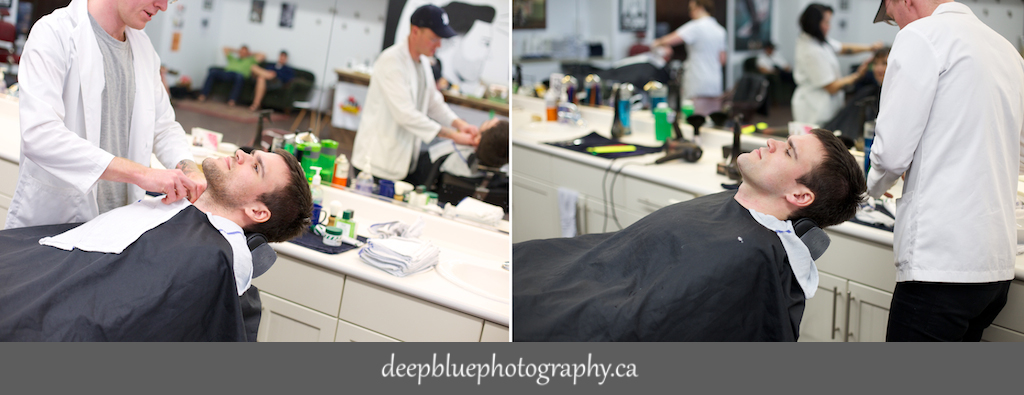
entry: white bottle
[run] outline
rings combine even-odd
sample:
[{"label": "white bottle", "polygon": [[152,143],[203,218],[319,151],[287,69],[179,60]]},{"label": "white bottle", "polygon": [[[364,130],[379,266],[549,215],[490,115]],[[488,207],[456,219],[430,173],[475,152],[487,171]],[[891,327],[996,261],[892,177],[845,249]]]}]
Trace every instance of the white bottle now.
[{"label": "white bottle", "polygon": [[321,176],[320,174],[321,168],[316,166],[310,166],[310,170],[311,169],[315,171],[310,187],[312,198],[314,204],[319,204],[322,208],[323,195],[324,193],[321,186]]}]

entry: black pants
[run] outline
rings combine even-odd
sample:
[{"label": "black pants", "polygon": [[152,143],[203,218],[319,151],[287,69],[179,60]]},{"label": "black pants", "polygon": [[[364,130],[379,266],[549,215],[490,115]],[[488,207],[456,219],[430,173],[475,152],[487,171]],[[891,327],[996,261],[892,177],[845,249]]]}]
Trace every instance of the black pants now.
[{"label": "black pants", "polygon": [[965,283],[901,282],[897,283],[892,301],[887,330],[886,341],[980,341],[983,332],[992,322],[1007,302],[1007,295],[1011,280],[987,283]]}]

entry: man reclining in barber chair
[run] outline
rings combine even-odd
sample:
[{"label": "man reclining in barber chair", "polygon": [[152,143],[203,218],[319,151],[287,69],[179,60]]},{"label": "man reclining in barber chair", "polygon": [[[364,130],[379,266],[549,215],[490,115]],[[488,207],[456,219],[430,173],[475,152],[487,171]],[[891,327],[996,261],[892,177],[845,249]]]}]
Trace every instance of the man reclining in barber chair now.
[{"label": "man reclining in barber chair", "polygon": [[441,201],[457,204],[465,197],[472,197],[503,208],[507,214],[508,208],[508,173],[509,121],[493,118],[481,124],[478,145],[475,147],[456,144],[450,140],[441,140],[430,148],[432,163],[425,184],[429,189],[437,192]]},{"label": "man reclining in barber chair", "polygon": [[818,278],[813,261],[827,248],[828,238],[819,228],[839,224],[853,217],[866,187],[863,173],[841,141],[828,131],[817,129],[811,134],[790,137],[787,143],[769,139],[768,146],[739,156],[737,163],[744,180],[737,190],[713,194],[665,207],[620,231],[569,238],[529,241],[513,244],[513,341],[796,341],[806,299],[814,295]]},{"label": "man reclining in barber chair", "polygon": [[151,198],[107,212],[84,224],[64,224],[0,230],[0,341],[254,341],[260,313],[259,293],[250,281],[267,270],[277,256],[266,242],[283,242],[300,234],[309,224],[312,207],[310,191],[298,161],[291,155],[279,149],[273,153],[256,151],[251,155],[238,150],[234,157],[206,159],[202,165],[209,187],[193,205],[184,199],[168,205]]}]

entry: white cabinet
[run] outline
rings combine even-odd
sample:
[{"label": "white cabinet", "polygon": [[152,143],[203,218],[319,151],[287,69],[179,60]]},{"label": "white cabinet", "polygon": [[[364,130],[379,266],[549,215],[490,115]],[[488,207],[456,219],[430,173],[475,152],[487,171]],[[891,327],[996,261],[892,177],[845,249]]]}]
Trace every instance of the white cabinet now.
[{"label": "white cabinet", "polygon": [[479,318],[363,281],[348,276],[346,280],[345,292],[341,300],[340,319],[402,341],[434,341],[479,342],[483,326],[483,320]]},{"label": "white cabinet", "polygon": [[509,341],[509,328],[470,315],[323,268],[279,253],[278,259],[270,271],[252,281],[260,290],[263,310],[257,341],[297,341],[312,342],[327,341],[350,342],[443,341],[471,342],[488,341]]},{"label": "white cabinet", "polygon": [[819,272],[819,283],[815,296],[805,301],[805,310],[801,321],[799,341],[804,342],[840,342],[844,341],[846,318],[845,293],[847,285],[847,280],[824,273]]},{"label": "white cabinet", "polygon": [[261,342],[329,342],[334,340],[338,323],[336,318],[313,310],[274,296],[265,292],[261,292],[260,297],[262,306],[261,317],[257,339]]},{"label": "white cabinet", "polygon": [[18,165],[2,159],[0,159],[0,229],[3,229],[7,216],[8,211],[15,191],[18,177]]},{"label": "white cabinet", "polygon": [[512,194],[514,198],[510,203],[513,228],[512,237],[512,243],[533,239],[555,238],[560,236],[558,201],[557,190],[540,182],[512,173]]},{"label": "white cabinet", "polygon": [[335,338],[335,342],[399,342],[399,340],[378,333],[355,325],[342,320],[338,320],[338,330]]},{"label": "white cabinet", "polygon": [[799,341],[858,342],[884,341],[886,332],[889,308],[892,297],[891,293],[880,290],[823,272],[819,272],[819,285],[815,296],[806,301],[804,315],[801,322]]},{"label": "white cabinet", "polygon": [[481,337],[480,342],[510,342],[511,340],[509,328],[489,321],[485,321],[483,331]]}]

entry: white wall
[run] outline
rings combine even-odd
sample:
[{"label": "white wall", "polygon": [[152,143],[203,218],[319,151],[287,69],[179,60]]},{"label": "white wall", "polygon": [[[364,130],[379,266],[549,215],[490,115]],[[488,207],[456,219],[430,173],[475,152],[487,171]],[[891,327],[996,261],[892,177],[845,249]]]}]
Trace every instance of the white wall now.
[{"label": "white wall", "polygon": [[[320,87],[331,87],[337,79],[334,69],[347,66],[350,61],[362,62],[375,60],[382,50],[388,0],[295,0],[285,1],[297,5],[292,28],[279,27],[282,0],[266,0],[261,23],[250,22],[251,0],[213,0],[213,10],[204,10],[202,0],[176,2],[167,11],[156,15],[146,28],[164,64],[192,78],[194,88],[201,86],[209,66],[226,64],[222,50],[224,46],[237,47],[244,43],[253,51],[265,53],[269,59],[275,59],[281,49],[288,51],[290,65],[313,72]],[[491,57],[486,64],[488,83],[508,85],[509,75],[509,40],[497,40],[491,43]],[[499,9],[495,23],[509,25],[511,1],[504,1],[504,9]],[[174,31],[181,31],[180,51],[170,51]],[[180,29],[173,26],[176,17],[184,22]],[[208,26],[204,29],[201,24],[204,18],[208,20]],[[178,78],[170,76],[168,83],[174,84]]]},{"label": "white wall", "polygon": [[[619,10],[620,0],[547,0],[546,29],[517,29],[512,31],[512,45],[513,57],[546,51],[541,43],[546,40],[559,39],[575,36],[586,42],[600,42],[604,44],[604,52],[609,64],[627,56],[629,47],[635,43],[634,32],[620,32]],[[646,42],[653,41],[655,18],[655,0],[648,0],[648,27],[646,33]]]}]

